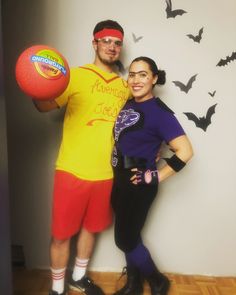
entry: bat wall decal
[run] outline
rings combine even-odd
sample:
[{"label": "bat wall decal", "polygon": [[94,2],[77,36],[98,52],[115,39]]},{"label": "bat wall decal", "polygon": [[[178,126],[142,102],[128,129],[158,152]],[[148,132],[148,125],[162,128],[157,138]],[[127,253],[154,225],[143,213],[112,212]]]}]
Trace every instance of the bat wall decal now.
[{"label": "bat wall decal", "polygon": [[216,66],[224,66],[228,64],[230,62],[236,60],[236,52],[234,52],[230,55],[232,56],[228,56],[224,59],[221,59],[217,64]]},{"label": "bat wall decal", "polygon": [[200,43],[200,42],[202,38],[203,30],[203,26],[199,31],[197,35],[195,35],[195,36],[191,34],[187,34],[187,36],[195,42]]},{"label": "bat wall decal", "polygon": [[167,4],[166,10],[166,14],[167,18],[174,18],[179,15],[183,15],[184,13],[188,13],[187,12],[181,9],[172,10],[172,1],[170,0],[166,0],[166,6]]},{"label": "bat wall decal", "polygon": [[216,92],[216,90],[212,92],[208,92],[208,94],[212,97],[214,97]]},{"label": "bat wall decal", "polygon": [[210,107],[209,108],[207,112],[206,116],[201,117],[197,117],[194,113],[188,112],[184,112],[184,113],[187,117],[187,118],[195,123],[196,127],[200,128],[206,132],[206,131],[208,127],[211,123],[211,120],[212,116],[215,112],[215,108],[217,104],[215,104]]},{"label": "bat wall decal", "polygon": [[132,32],[133,41],[136,43],[142,39],[143,37],[144,36],[135,37],[137,36],[133,33]]},{"label": "bat wall decal", "polygon": [[190,78],[186,85],[179,81],[172,81],[176,86],[180,88],[180,90],[186,93],[188,93],[188,92],[192,87],[193,82],[197,79],[196,78],[197,74],[196,74]]}]

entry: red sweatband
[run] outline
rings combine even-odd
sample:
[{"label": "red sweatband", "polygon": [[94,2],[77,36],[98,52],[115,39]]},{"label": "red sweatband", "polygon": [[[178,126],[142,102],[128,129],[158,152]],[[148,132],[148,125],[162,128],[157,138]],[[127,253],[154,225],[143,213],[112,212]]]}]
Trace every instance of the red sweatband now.
[{"label": "red sweatband", "polygon": [[118,31],[120,30],[112,29],[104,29],[94,34],[94,38],[95,40],[100,39],[106,37],[115,37],[121,39],[119,40],[123,40],[123,36],[122,32]]}]

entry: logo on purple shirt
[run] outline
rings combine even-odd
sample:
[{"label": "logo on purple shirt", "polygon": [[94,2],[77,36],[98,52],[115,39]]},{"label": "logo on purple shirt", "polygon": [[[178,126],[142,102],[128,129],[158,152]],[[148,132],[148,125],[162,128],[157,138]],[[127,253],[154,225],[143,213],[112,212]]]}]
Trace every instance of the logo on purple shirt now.
[{"label": "logo on purple shirt", "polygon": [[135,124],[139,120],[140,116],[140,114],[132,109],[128,109],[126,110],[122,110],[119,114],[116,121],[114,130],[115,136],[115,140],[117,141],[121,132],[125,129]]}]

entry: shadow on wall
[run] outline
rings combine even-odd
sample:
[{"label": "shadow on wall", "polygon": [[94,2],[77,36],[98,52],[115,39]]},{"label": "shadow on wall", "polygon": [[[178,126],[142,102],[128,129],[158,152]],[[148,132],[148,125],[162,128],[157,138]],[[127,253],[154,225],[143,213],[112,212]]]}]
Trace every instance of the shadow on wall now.
[{"label": "shadow on wall", "polygon": [[6,116],[5,99],[3,85],[3,52],[2,37],[2,33],[1,0],[0,2],[0,250],[1,248],[0,257],[0,294],[4,294],[8,295],[12,294],[11,260],[10,249],[10,242],[9,207],[8,179],[7,148],[6,125]]},{"label": "shadow on wall", "polygon": [[[8,166],[9,172],[9,186],[11,204],[10,208],[11,214],[11,230],[12,244],[22,246],[23,249],[27,267],[38,265],[44,266],[48,264],[48,248],[50,232],[50,219],[51,197],[54,164],[58,148],[61,128],[61,120],[51,120],[50,114],[41,114],[34,107],[30,99],[23,94],[18,87],[15,80],[15,67],[16,61],[20,53],[25,49],[33,45],[40,44],[47,44],[54,47],[48,39],[48,25],[44,20],[48,20],[47,13],[51,13],[54,19],[55,29],[57,19],[56,15],[57,11],[57,6],[53,7],[53,11],[49,11],[50,1],[44,0],[39,1],[25,0],[5,0],[2,5],[4,52],[5,76],[7,127],[8,154],[9,160]],[[53,34],[57,35],[56,29]],[[45,248],[45,251],[39,250]]]}]

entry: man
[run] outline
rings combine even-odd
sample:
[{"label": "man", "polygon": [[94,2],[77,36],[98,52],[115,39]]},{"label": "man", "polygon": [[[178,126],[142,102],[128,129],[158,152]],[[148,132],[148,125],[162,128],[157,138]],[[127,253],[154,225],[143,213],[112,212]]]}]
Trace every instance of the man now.
[{"label": "man", "polygon": [[112,68],[119,57],[122,47],[124,31],[117,22],[110,20],[99,22],[95,27],[93,33],[93,47],[95,51],[95,59],[93,64],[88,64],[82,67],[70,69],[70,81],[68,87],[61,96],[49,101],[34,101],[36,108],[43,112],[53,110],[67,105],[63,129],[63,136],[56,165],[53,202],[52,229],[52,237],[50,249],[52,278],[52,288],[49,295],[63,295],[67,293],[64,287],[66,267],[68,262],[70,241],[71,237],[79,232],[77,243],[77,255],[72,275],[69,284],[70,288],[78,290],[90,295],[97,295],[104,294],[100,287],[96,285],[86,275],[87,266],[93,251],[96,233],[101,232],[111,224],[112,218],[110,203],[110,196],[112,184],[112,169],[110,163],[113,142],[112,137],[112,131],[115,120],[120,110],[128,98],[129,94],[127,84],[123,79],[113,72]]}]

